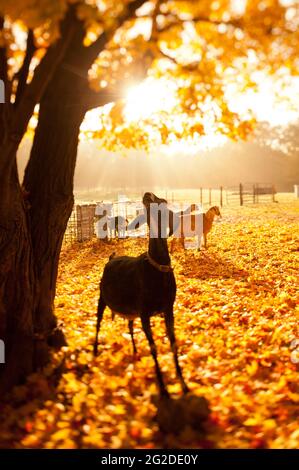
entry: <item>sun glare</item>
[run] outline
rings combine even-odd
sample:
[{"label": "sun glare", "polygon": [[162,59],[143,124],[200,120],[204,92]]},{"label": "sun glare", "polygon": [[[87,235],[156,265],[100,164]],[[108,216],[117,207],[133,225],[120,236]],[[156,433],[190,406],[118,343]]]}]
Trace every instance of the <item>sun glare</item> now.
[{"label": "sun glare", "polygon": [[[222,145],[228,139],[220,133],[215,120],[216,109],[212,100],[201,107],[204,112],[203,126],[204,133],[195,134],[181,138],[177,135],[184,135],[184,126],[189,118],[186,114],[180,113],[177,95],[177,85],[173,82],[164,78],[160,79],[148,78],[142,83],[127,90],[123,112],[124,121],[128,124],[133,123],[142,126],[148,134],[150,140],[157,143],[160,139],[159,128],[161,123],[170,130],[166,153],[195,153],[200,149],[211,149]],[[275,79],[262,72],[256,72],[253,78],[257,85],[256,88],[243,89],[242,84],[242,79],[238,80],[228,76],[225,95],[230,110],[239,114],[245,120],[254,117],[259,121],[266,121],[275,126],[279,125],[285,126],[299,119],[299,78],[291,77],[282,69]],[[81,140],[88,139],[103,126],[102,117],[108,114],[115,104],[111,103],[101,108],[95,109],[87,113],[84,121],[81,126]]]},{"label": "sun glare", "polygon": [[154,114],[163,111],[170,111],[176,104],[175,90],[173,85],[167,81],[161,79],[159,80],[149,79],[142,83],[128,90],[127,94],[126,105],[124,111],[125,119],[129,122],[137,121],[148,118]]},{"label": "sun glare", "polygon": [[285,126],[299,119],[299,77],[293,77],[289,78],[284,75],[282,70],[281,76],[276,79],[261,72],[257,73],[254,78],[258,86],[258,90],[249,89],[240,93],[237,86],[233,83],[227,86],[227,91],[226,96],[232,110],[239,113],[245,117],[249,117],[248,113],[252,113],[258,121],[265,121],[274,126]]}]

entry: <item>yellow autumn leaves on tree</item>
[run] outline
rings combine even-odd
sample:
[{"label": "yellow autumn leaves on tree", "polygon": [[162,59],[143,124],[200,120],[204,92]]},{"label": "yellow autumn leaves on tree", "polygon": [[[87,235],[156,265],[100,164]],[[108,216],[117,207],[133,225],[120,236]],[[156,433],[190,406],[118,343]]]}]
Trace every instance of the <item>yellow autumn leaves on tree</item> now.
[{"label": "yellow autumn leaves on tree", "polygon": [[[5,28],[1,34],[9,46],[9,73],[16,72],[25,54],[25,45],[28,28],[33,29],[36,43],[39,47],[32,62],[29,79],[48,45],[55,41],[59,35],[59,22],[64,16],[70,3],[76,5],[76,16],[84,23],[85,34],[80,45],[76,45],[79,56],[83,47],[91,46],[104,32],[109,41],[96,57],[89,71],[90,87],[102,96],[86,93],[86,110],[112,102],[117,102],[93,118],[98,124],[81,132],[86,136],[99,138],[102,144],[110,150],[122,148],[147,148],[186,140],[188,144],[193,138],[196,143],[204,136],[217,133],[232,139],[245,138],[252,132],[255,117],[253,112],[240,113],[233,109],[232,102],[228,98],[228,87],[233,85],[236,89],[233,94],[257,87],[256,73],[261,73],[276,80],[283,70],[286,84],[292,75],[298,75],[298,7],[292,3],[285,4],[278,0],[237,2],[225,1],[188,1],[139,2],[136,14],[122,22],[122,17],[134,2],[102,1],[44,0],[36,3],[31,0],[10,2],[0,0],[0,17],[5,14]],[[147,75],[158,82],[162,77],[174,91],[175,105],[165,108],[163,104],[156,111],[145,117],[128,120],[124,111],[127,88],[142,81]]]}]

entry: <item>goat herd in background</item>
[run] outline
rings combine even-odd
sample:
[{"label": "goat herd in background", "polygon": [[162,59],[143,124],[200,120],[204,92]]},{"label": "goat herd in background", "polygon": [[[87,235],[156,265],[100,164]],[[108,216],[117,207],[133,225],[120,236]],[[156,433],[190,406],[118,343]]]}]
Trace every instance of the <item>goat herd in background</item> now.
[{"label": "goat herd in background", "polygon": [[[175,213],[167,208],[167,201],[147,191],[142,198],[145,211],[129,224],[127,220],[120,216],[114,218],[111,225],[118,234],[120,230],[132,230],[138,228],[146,222],[149,230],[148,251],[136,257],[126,256],[117,256],[113,253],[105,266],[100,285],[100,295],[98,303],[96,331],[96,337],[94,345],[94,356],[98,351],[98,334],[106,305],[111,309],[113,317],[117,314],[128,320],[129,327],[134,353],[136,353],[136,347],[134,339],[133,323],[135,318],[139,317],[145,334],[150,346],[151,353],[155,363],[157,380],[161,395],[165,397],[169,395],[164,383],[157,356],[157,349],[151,332],[150,318],[155,315],[164,314],[167,335],[169,339],[173,355],[177,375],[182,387],[183,393],[187,393],[189,389],[184,380],[179,363],[174,328],[174,316],[173,307],[176,295],[176,283],[166,238],[176,233],[180,241],[184,246],[184,238],[189,235],[182,229],[192,224],[191,214],[199,208],[193,204],[185,210]],[[204,214],[200,214],[200,222],[201,232],[197,234],[200,241],[202,235],[205,248],[207,247],[207,236],[211,229],[215,216],[221,216],[219,208],[215,205]],[[164,219],[160,211],[156,212],[151,209],[155,206],[164,208]],[[191,219],[191,224],[186,223],[186,218]],[[162,222],[167,219],[168,227]],[[193,226],[198,221],[193,218]]]}]

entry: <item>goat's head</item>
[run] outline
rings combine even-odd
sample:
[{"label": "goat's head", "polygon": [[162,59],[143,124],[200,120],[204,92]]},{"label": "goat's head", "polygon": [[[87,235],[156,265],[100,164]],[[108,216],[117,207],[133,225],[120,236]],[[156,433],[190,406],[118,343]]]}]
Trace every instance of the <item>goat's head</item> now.
[{"label": "goat's head", "polygon": [[167,204],[167,200],[160,198],[153,193],[151,192],[146,192],[143,196],[143,203],[147,210],[149,208],[150,204],[154,203],[156,204],[160,204],[164,203]]},{"label": "goat's head", "polygon": [[218,206],[214,206],[210,208],[209,211],[213,213],[213,214],[217,216],[222,217],[220,211],[219,207]]}]

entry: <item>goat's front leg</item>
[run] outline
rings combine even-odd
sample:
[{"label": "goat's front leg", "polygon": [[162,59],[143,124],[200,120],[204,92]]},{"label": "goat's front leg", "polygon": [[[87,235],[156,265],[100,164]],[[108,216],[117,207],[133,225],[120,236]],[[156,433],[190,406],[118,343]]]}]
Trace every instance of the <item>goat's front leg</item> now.
[{"label": "goat's front leg", "polygon": [[203,235],[204,248],[207,249],[207,236],[208,235],[204,234]]},{"label": "goat's front leg", "polygon": [[156,346],[154,342],[151,330],[150,321],[150,317],[146,314],[142,314],[141,317],[142,327],[144,331],[150,346],[151,353],[155,362],[156,373],[161,395],[165,397],[169,397],[169,394],[164,384],[162,375],[159,364],[157,358],[157,351]]},{"label": "goat's front leg", "polygon": [[94,346],[94,356],[98,355],[97,354],[98,346],[98,335],[101,323],[103,317],[103,313],[105,309],[106,305],[101,295],[100,293],[100,295],[98,304],[97,315],[96,334]]},{"label": "goat's front leg", "polygon": [[171,347],[173,354],[177,375],[181,383],[182,387],[184,393],[188,393],[189,389],[184,380],[182,373],[181,368],[179,364],[177,350],[177,346],[175,337],[174,326],[174,321],[173,308],[171,307],[167,311],[166,310],[164,315],[166,327],[167,335],[170,341]]},{"label": "goat's front leg", "polygon": [[129,320],[129,330],[131,337],[133,347],[133,351],[134,355],[137,354],[137,350],[134,338],[134,337],[133,320]]},{"label": "goat's front leg", "polygon": [[185,236],[182,234],[180,238],[180,244],[183,250],[185,250]]},{"label": "goat's front leg", "polygon": [[197,235],[197,251],[200,251],[201,247],[201,235]]}]

